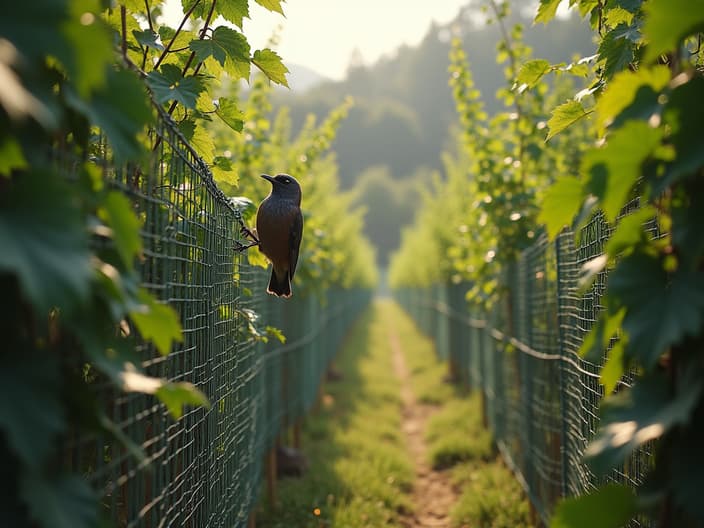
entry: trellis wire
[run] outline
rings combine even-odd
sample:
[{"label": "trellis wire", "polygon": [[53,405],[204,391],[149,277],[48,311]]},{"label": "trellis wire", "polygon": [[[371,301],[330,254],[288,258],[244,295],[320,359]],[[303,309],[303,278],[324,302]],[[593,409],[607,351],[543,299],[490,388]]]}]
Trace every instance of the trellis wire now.
[{"label": "trellis wire", "polygon": [[[507,464],[513,469],[540,517],[547,523],[560,497],[582,495],[608,480],[634,486],[642,483],[653,458],[649,446],[633,453],[624,465],[603,478],[597,478],[583,462],[586,447],[595,434],[599,423],[598,406],[603,393],[598,376],[607,351],[597,364],[582,358],[577,353],[585,336],[598,317],[609,273],[601,272],[588,292],[580,293],[577,286],[578,272],[584,263],[602,253],[611,231],[602,216],[598,214],[581,232],[577,246],[573,232],[564,231],[553,244],[544,236],[522,253],[517,262],[507,270],[504,278],[505,292],[490,314],[469,307],[465,300],[468,284],[442,285],[426,288],[396,290],[395,296],[424,331],[434,338],[439,358],[449,360],[451,372],[457,381],[483,393],[485,419]],[[634,519],[630,526],[649,526],[646,520]],[[620,383],[628,386],[630,379],[627,375]]]},{"label": "trellis wire", "polygon": [[[112,164],[109,147],[102,141],[94,145],[92,162],[102,168],[106,182],[128,195],[142,223],[143,258],[139,264],[143,286],[179,312],[184,338],[167,357],[158,355],[151,345],[133,337],[132,343],[147,374],[169,380],[193,382],[208,397],[212,407],[187,408],[180,420],[174,420],[154,396],[135,393],[122,393],[107,384],[100,390],[101,406],[115,426],[114,435],[73,436],[65,463],[82,474],[103,494],[102,514],[119,527],[185,526],[194,528],[246,526],[261,486],[263,457],[283,431],[310,410],[316,399],[319,383],[348,326],[369,300],[369,291],[340,289],[317,295],[298,294],[290,300],[273,299],[265,293],[267,276],[264,270],[250,266],[240,248],[242,216],[217,187],[209,171],[165,113],[161,110],[153,135],[152,161],[148,175],[139,168]],[[280,327],[288,339],[285,344],[251,330],[250,325]],[[130,445],[140,448],[145,458],[137,457]]]}]

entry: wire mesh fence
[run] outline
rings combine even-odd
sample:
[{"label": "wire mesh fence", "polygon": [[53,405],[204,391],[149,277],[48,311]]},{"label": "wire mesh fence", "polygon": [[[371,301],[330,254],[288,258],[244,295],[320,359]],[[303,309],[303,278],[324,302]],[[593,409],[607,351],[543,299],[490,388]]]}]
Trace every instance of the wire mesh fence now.
[{"label": "wire mesh fence", "polygon": [[[265,292],[268,276],[264,270],[247,265],[246,256],[236,250],[241,239],[239,213],[216,186],[209,171],[167,116],[161,114],[152,136],[152,162],[148,171],[141,167],[116,165],[110,160],[110,149],[103,141],[94,144],[91,161],[102,170],[106,182],[126,193],[142,223],[143,259],[139,262],[142,285],[179,313],[184,339],[168,356],[160,356],[151,345],[135,337],[131,342],[147,374],[172,381],[187,381],[196,385],[208,398],[212,407],[187,408],[180,420],[174,420],[163,405],[151,395],[118,392],[105,383],[98,402],[115,428],[111,435],[73,436],[64,463],[84,476],[103,494],[102,511],[117,527],[181,526],[198,528],[246,526],[261,485],[263,456],[286,427],[308,412],[315,401],[320,380],[346,329],[369,300],[369,291],[343,290],[285,300],[270,298]],[[285,343],[265,336],[265,325],[282,329],[287,339]]]},{"label": "wire mesh fence", "polygon": [[[579,270],[585,262],[601,254],[611,231],[601,216],[597,216],[584,229],[576,245],[573,232],[563,232],[553,244],[543,237],[523,253],[517,262],[506,272],[503,283],[506,288],[499,302],[489,314],[470,307],[465,300],[468,284],[442,285],[429,288],[396,290],[395,296],[424,331],[434,339],[439,357],[448,360],[451,373],[456,380],[483,393],[485,421],[493,432],[498,447],[507,463],[513,469],[542,520],[547,523],[559,497],[585,494],[606,481],[637,485],[642,483],[652,458],[650,446],[635,452],[623,466],[606,477],[597,478],[583,461],[583,455],[599,424],[598,405],[603,393],[598,374],[608,351],[596,363],[580,357],[578,351],[585,336],[597,319],[608,278],[608,272],[602,272],[588,291],[581,293],[577,285]],[[646,526],[647,521],[635,519],[631,526]],[[628,376],[619,383],[629,385]]]}]

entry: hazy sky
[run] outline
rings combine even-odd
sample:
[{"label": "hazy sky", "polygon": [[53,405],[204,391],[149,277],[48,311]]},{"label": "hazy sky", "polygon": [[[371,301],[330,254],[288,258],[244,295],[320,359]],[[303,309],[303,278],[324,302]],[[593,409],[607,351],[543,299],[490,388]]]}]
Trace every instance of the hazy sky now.
[{"label": "hazy sky", "polygon": [[[250,19],[244,20],[244,32],[254,50],[264,47],[272,33],[281,24],[280,40],[277,50],[286,63],[294,63],[306,66],[325,76],[338,80],[344,77],[352,52],[356,48],[360,51],[365,63],[371,64],[381,56],[392,52],[402,44],[415,45],[423,38],[432,20],[442,24],[452,20],[467,0],[288,0],[283,5],[286,17],[267,11],[254,2],[250,1]],[[174,2],[179,9],[181,2]]]}]

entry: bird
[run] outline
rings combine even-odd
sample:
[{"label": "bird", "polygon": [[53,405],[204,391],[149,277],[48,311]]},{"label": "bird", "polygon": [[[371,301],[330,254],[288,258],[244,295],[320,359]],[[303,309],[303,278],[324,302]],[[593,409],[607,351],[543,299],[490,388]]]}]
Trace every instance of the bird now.
[{"label": "bird", "polygon": [[256,218],[256,228],[259,250],[272,262],[272,273],[267,289],[267,293],[280,297],[288,298],[292,296],[291,282],[296,270],[303,229],[303,217],[300,209],[302,194],[301,188],[297,180],[288,174],[278,174],[274,177],[264,174],[260,176],[271,183],[271,191],[258,207]]}]

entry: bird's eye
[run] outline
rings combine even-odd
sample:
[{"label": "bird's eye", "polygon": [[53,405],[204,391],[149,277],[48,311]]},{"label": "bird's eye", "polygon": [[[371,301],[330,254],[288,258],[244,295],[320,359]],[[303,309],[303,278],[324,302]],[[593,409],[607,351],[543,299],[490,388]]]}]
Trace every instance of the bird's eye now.
[{"label": "bird's eye", "polygon": [[284,184],[289,184],[291,180],[287,178],[283,178],[282,180]]}]

